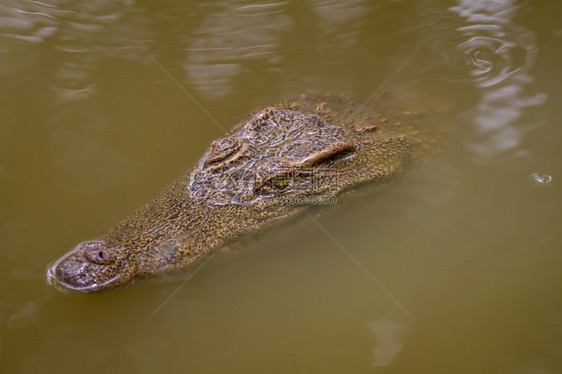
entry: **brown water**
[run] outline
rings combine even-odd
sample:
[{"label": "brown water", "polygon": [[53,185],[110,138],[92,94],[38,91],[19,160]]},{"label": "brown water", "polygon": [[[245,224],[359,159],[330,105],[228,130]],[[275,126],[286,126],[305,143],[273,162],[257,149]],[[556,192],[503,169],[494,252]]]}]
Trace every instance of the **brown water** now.
[{"label": "brown water", "polygon": [[[285,1],[257,4],[243,1],[205,3],[109,1],[3,1],[0,5],[0,369],[4,373],[223,373],[562,373],[562,335],[561,126],[562,3],[555,1]],[[196,162],[209,144],[248,112],[305,91],[350,92],[365,100],[384,85],[404,107],[426,108],[428,131],[440,139],[438,153],[400,182],[358,198],[340,199],[338,206],[278,227],[270,233],[232,245],[232,250],[215,256],[186,283],[185,276],[162,277],[103,294],[89,295],[64,294],[46,285],[45,272],[50,263],[84,239],[91,239],[143,204]]]}]

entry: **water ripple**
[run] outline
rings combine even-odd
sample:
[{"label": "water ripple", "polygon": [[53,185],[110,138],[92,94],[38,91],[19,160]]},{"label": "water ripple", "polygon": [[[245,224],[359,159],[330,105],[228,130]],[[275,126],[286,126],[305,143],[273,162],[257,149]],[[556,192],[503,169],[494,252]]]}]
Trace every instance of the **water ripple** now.
[{"label": "water ripple", "polygon": [[483,1],[458,0],[457,5],[448,9],[466,20],[462,26],[456,28],[457,36],[454,46],[450,51],[449,62],[469,69],[468,74],[470,78],[462,79],[471,83],[480,90],[481,96],[479,104],[470,114],[475,130],[475,137],[469,141],[468,147],[480,157],[488,158],[507,151],[515,155],[527,155],[528,151],[522,150],[521,146],[523,134],[536,125],[520,121],[525,107],[540,105],[546,101],[546,94],[541,92],[533,94],[525,93],[525,86],[534,81],[529,72],[537,57],[538,53],[535,34],[512,21],[519,7],[511,0],[493,2]]},{"label": "water ripple", "polygon": [[520,71],[525,70],[534,60],[536,53],[536,49],[518,45],[513,41],[491,36],[473,36],[457,45],[457,50],[464,55],[466,64],[473,68],[470,73],[473,77],[474,82],[480,87],[490,87],[498,84]]}]

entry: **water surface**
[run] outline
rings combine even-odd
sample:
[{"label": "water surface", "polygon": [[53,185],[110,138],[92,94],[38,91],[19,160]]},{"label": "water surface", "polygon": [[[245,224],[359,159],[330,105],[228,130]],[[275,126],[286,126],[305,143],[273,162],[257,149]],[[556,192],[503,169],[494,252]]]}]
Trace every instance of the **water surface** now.
[{"label": "water surface", "polygon": [[[554,1],[308,1],[250,2],[18,1],[5,0],[0,6],[0,359],[3,373],[177,372],[416,373],[556,373],[562,371],[562,314],[560,149],[562,6]],[[266,233],[237,242],[214,257],[186,283],[187,274],[159,278],[100,295],[63,294],[45,284],[47,265],[85,239],[92,239],[156,195],[160,189],[193,166],[210,143],[249,112],[308,90],[352,93],[361,100],[388,92],[401,109],[424,110],[423,128],[432,135],[434,155],[396,183],[356,196],[341,197],[335,207],[318,210]]]}]

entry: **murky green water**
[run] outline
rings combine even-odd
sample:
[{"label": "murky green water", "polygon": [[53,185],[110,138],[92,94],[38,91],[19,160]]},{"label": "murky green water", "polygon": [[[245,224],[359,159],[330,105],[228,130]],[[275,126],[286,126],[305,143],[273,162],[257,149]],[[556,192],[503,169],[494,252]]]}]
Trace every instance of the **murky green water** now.
[{"label": "murky green water", "polygon": [[[3,0],[0,7],[0,364],[4,373],[151,373],[155,372],[234,373],[557,373],[562,371],[562,255],[560,159],[562,4],[556,1],[322,1],[259,3],[239,2],[45,2]],[[340,199],[338,206],[281,226],[267,234],[249,238],[213,258],[187,283],[184,276],[163,277],[99,295],[64,294],[46,285],[45,272],[48,264],[83,240],[95,237],[154,196],[159,190],[194,165],[209,144],[248,112],[307,90],[350,92],[365,100],[382,85],[400,101],[400,106],[427,109],[428,129],[439,140],[439,152],[401,181],[357,198]]]}]

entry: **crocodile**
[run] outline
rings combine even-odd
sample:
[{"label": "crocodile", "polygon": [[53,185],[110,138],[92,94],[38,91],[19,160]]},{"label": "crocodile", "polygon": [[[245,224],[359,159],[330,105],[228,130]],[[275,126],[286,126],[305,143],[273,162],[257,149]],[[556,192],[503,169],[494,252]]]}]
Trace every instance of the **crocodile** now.
[{"label": "crocodile", "polygon": [[107,290],[125,285],[133,280],[179,269],[190,269],[233,240],[264,228],[281,219],[297,214],[309,206],[357,185],[374,181],[387,182],[411,165],[422,147],[411,119],[413,113],[387,109],[380,101],[360,105],[348,95],[308,93],[266,108],[248,116],[223,137],[213,141],[196,166],[180,177],[151,201],[115,225],[98,239],[82,242],[52,265],[47,272],[48,282],[60,289],[87,292]]}]

